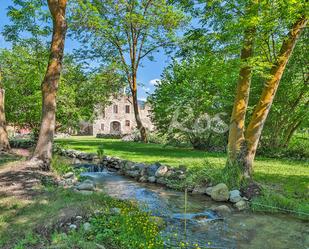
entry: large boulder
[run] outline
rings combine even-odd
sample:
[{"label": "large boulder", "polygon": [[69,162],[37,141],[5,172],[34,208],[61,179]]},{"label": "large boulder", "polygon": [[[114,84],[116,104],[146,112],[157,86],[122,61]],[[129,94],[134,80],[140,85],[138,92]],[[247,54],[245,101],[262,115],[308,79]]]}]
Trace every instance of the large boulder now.
[{"label": "large boulder", "polygon": [[224,205],[219,205],[221,206],[217,206],[211,207],[212,210],[220,214],[226,214],[231,213],[231,210],[228,206]]},{"label": "large boulder", "polygon": [[139,170],[141,172],[144,168],[145,170],[146,165],[142,163],[136,163],[133,167],[134,170]]},{"label": "large boulder", "polygon": [[140,174],[139,170],[129,170],[131,171],[127,171],[126,174],[127,175],[133,178],[138,178],[136,177],[140,176]]},{"label": "large boulder", "polygon": [[148,166],[150,167],[148,167],[146,172],[148,176],[155,176],[156,172],[161,165],[159,164],[161,163],[156,163],[154,164]]},{"label": "large boulder", "polygon": [[240,191],[238,190],[233,190],[229,192],[229,201],[233,203],[236,203],[242,200],[242,198],[240,194]]},{"label": "large boulder", "polygon": [[243,200],[238,201],[234,206],[238,209],[236,210],[240,211],[244,210],[248,208],[247,202]]},{"label": "large boulder", "polygon": [[125,169],[128,170],[130,170],[134,168],[135,163],[130,161],[127,161],[125,165]]},{"label": "large boulder", "polygon": [[122,161],[118,164],[120,168],[121,169],[125,168],[126,162],[127,161]]},{"label": "large boulder", "polygon": [[205,191],[206,195],[211,196],[212,188],[214,187],[207,187]]},{"label": "large boulder", "polygon": [[79,190],[93,191],[95,189],[95,185],[93,181],[87,179],[87,180],[84,181],[78,185],[77,186],[76,188]]},{"label": "large boulder", "polygon": [[156,177],[164,177],[168,171],[168,167],[164,165],[163,165],[161,166],[157,169],[157,170],[155,174]]},{"label": "large boulder", "polygon": [[148,182],[153,183],[157,182],[156,181],[156,177],[155,176],[152,176],[148,177]]},{"label": "large boulder", "polygon": [[225,183],[221,183],[217,185],[213,187],[212,186],[211,197],[212,199],[216,201],[227,201],[229,198],[229,192],[228,188]]}]

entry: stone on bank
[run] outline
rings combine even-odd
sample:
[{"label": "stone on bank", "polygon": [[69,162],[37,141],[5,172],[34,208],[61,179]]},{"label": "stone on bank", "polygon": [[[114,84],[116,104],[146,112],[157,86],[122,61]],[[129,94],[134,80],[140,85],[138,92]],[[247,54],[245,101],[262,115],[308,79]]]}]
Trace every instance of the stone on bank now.
[{"label": "stone on bank", "polygon": [[212,186],[211,194],[211,198],[216,201],[227,201],[229,198],[229,191],[227,185],[223,183],[221,183],[217,185],[213,187]]}]

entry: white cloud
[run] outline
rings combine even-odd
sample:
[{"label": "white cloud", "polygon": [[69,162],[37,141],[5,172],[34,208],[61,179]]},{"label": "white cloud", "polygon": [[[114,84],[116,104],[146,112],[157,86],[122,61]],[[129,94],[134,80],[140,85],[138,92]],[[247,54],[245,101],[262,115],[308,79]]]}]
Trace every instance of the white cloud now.
[{"label": "white cloud", "polygon": [[150,88],[148,87],[143,87],[143,89],[145,92],[149,92],[150,90]]},{"label": "white cloud", "polygon": [[149,84],[155,86],[159,84],[161,80],[159,79],[153,79],[149,81]]}]

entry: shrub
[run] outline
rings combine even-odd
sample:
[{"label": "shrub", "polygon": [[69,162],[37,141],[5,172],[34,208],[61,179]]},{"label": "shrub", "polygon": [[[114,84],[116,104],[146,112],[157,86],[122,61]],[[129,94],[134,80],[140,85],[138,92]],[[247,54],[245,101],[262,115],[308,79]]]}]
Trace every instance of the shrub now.
[{"label": "shrub", "polygon": [[160,144],[166,144],[167,140],[166,135],[163,135],[156,132],[149,132],[148,135],[148,141],[149,143]]},{"label": "shrub", "polygon": [[99,145],[97,150],[97,154],[100,159],[102,159],[104,155],[104,145],[102,144],[100,145]]},{"label": "shrub", "polygon": [[113,139],[120,139],[125,135],[121,134],[98,134],[97,133],[96,138]]},{"label": "shrub", "polygon": [[75,168],[65,159],[58,156],[54,156],[51,164],[52,168],[57,174],[62,175],[63,175],[69,172],[73,172],[76,177],[79,178],[80,178],[80,174],[86,170],[83,168]]},{"label": "shrub", "polygon": [[18,139],[14,138],[9,141],[10,142],[10,146],[13,148],[18,148],[27,149],[33,147],[35,145],[35,141],[31,139]]},{"label": "shrub", "polygon": [[257,152],[259,156],[260,155],[261,155],[273,158],[286,158],[298,160],[309,160],[309,136],[306,134],[296,134],[291,140],[288,146],[286,147],[280,147],[260,146],[260,147]]}]

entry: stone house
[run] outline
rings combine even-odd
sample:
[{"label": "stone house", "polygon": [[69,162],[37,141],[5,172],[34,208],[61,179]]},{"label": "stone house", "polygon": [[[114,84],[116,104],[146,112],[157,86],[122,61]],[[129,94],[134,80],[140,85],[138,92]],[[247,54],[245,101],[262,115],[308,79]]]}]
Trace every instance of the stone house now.
[{"label": "stone house", "polygon": [[[100,110],[101,108],[96,109],[97,114],[96,118],[93,123],[92,128],[92,132],[95,137],[98,134],[118,134],[122,135],[131,134],[136,127],[136,123],[135,118],[133,106],[132,97],[122,94],[118,96],[114,96],[111,100],[111,104],[105,107],[104,110]],[[151,110],[150,106],[145,102],[139,100],[139,112],[142,122],[146,129],[153,130],[154,128],[150,118]]]}]

